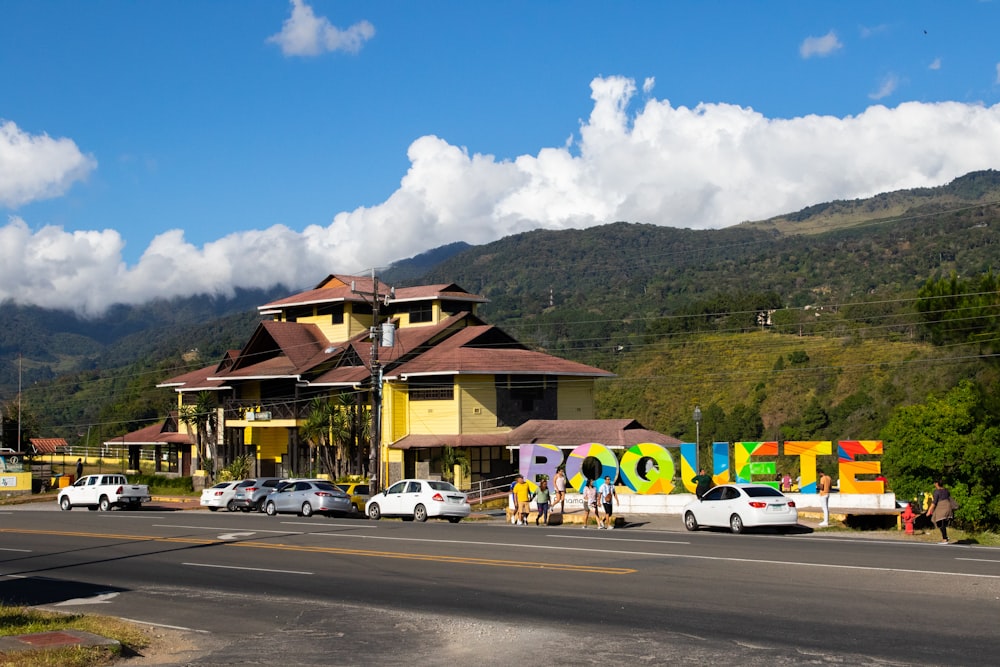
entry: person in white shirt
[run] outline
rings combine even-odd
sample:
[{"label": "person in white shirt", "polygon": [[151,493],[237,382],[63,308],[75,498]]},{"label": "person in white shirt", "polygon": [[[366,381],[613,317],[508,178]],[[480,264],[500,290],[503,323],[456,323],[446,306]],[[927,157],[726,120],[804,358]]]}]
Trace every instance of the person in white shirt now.
[{"label": "person in white shirt", "polygon": [[608,529],[614,527],[613,511],[613,502],[618,504],[618,500],[614,485],[612,484],[610,476],[605,476],[604,481],[597,493],[599,501],[603,506],[605,513],[603,523],[600,516],[598,516],[598,527]]},{"label": "person in white shirt", "polygon": [[553,511],[556,505],[559,505],[560,509],[559,508],[560,513],[564,513],[564,509],[566,493],[566,477],[564,468],[560,468],[557,472],[554,481],[554,488],[555,496],[552,502]]}]

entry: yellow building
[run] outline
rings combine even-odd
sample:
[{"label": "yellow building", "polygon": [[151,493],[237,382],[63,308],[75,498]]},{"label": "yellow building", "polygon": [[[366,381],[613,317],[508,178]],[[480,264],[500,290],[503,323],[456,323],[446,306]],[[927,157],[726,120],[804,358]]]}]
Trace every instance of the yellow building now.
[{"label": "yellow building", "polygon": [[[367,277],[331,275],[313,289],[258,307],[263,319],[241,350],[228,352],[218,364],[167,380],[159,385],[177,391],[179,414],[189,414],[194,403],[204,406],[208,391],[213,399],[210,416],[216,427],[207,429],[196,451],[211,452],[223,463],[240,454],[253,454],[256,475],[286,476],[315,470],[317,461],[336,459],[337,471],[367,472],[377,459],[381,485],[403,477],[439,474],[444,447],[456,448],[469,460],[473,481],[515,472],[508,435],[522,424],[594,419],[594,380],[613,376],[609,372],[530,349],[476,315],[476,307],[487,300],[451,284],[390,289]],[[341,448],[310,447],[305,432],[318,402],[334,400],[343,422],[339,422]],[[370,458],[368,441],[373,438],[381,445]],[[368,423],[372,411],[379,415],[374,424]]]}]

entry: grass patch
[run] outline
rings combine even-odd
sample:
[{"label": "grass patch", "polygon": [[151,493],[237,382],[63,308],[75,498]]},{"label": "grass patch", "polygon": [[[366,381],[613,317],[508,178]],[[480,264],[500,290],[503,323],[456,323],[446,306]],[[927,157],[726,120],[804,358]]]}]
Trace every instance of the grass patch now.
[{"label": "grass patch", "polygon": [[73,629],[86,631],[116,640],[121,644],[116,646],[50,648],[0,654],[0,663],[5,667],[89,667],[109,665],[121,657],[134,655],[151,644],[150,634],[144,627],[115,618],[102,616],[73,614],[62,614],[0,604],[0,636],[5,636]]}]

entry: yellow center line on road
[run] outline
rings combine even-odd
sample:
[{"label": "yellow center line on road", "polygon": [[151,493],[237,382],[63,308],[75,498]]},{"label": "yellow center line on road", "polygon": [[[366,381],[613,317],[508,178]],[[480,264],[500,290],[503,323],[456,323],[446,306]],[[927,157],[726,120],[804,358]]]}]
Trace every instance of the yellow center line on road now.
[{"label": "yellow center line on road", "polygon": [[373,557],[438,562],[443,563],[530,569],[554,570],[584,573],[622,575],[635,573],[636,569],[527,561],[493,559],[470,557],[395,552],[331,547],[320,547],[289,545],[256,541],[227,541],[207,539],[118,534],[114,533],[92,533],[76,531],[57,531],[45,530],[0,528],[0,533],[65,536],[132,541],[142,541],[205,545],[215,544],[228,547],[243,547],[327,554],[364,556]]}]

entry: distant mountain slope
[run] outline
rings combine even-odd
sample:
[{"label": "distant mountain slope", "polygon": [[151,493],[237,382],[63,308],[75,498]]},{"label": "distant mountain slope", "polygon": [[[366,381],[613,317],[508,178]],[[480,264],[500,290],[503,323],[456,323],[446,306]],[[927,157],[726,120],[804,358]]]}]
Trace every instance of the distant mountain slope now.
[{"label": "distant mountain slope", "polygon": [[783,234],[817,234],[884,219],[936,213],[959,209],[969,205],[994,204],[1000,203],[1000,170],[988,170],[969,173],[943,186],[903,190],[881,194],[866,199],[838,200],[808,207],[795,213],[786,214],[761,221],[742,223],[744,227],[777,231]]}]

